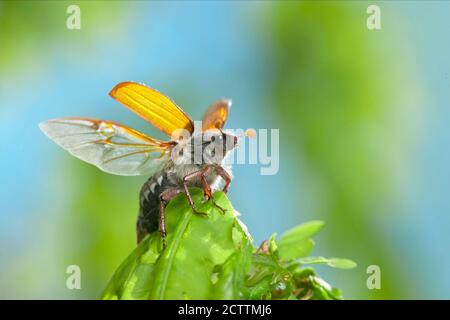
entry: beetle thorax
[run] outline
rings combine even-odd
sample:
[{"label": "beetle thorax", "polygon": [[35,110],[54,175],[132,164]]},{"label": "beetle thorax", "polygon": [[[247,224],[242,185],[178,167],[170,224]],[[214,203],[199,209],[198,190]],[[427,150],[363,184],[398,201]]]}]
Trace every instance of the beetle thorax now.
[{"label": "beetle thorax", "polygon": [[236,145],[237,139],[234,135],[218,130],[210,130],[204,132],[196,133],[187,139],[180,140],[172,150],[171,156],[175,165],[204,165],[209,164],[218,165],[222,164],[227,155]]}]

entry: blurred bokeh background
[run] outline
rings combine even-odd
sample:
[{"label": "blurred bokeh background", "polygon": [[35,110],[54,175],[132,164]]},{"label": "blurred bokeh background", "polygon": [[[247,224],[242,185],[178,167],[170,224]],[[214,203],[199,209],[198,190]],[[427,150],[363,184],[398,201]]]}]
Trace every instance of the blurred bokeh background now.
[{"label": "blurred bokeh background", "polygon": [[[353,1],[220,2],[78,1],[81,11],[81,30],[66,29],[67,8],[73,1],[0,1],[0,115],[1,163],[0,208],[0,298],[97,298],[117,266],[135,246],[134,226],[138,207],[138,191],[147,177],[122,177],[109,175],[70,156],[43,135],[37,126],[40,121],[63,116],[83,116],[115,120],[162,139],[161,133],[108,97],[107,93],[118,82],[129,80],[143,82],[164,92],[181,105],[194,119],[199,119],[210,102],[221,97],[231,97],[234,102],[228,124],[230,128],[280,128],[280,172],[273,176],[261,176],[257,165],[235,165],[235,178],[229,196],[257,242],[307,220],[322,219],[328,224],[317,238],[316,254],[351,258],[358,263],[358,268],[350,271],[319,268],[319,273],[351,299],[450,298],[450,147],[450,88],[450,42],[446,40],[450,24],[450,2],[380,1],[382,30],[371,31],[366,28],[367,6],[375,2]],[[78,264],[82,272],[82,290],[66,290],[66,266]],[[382,290],[368,290],[366,268],[374,264],[380,266],[382,274]]]}]

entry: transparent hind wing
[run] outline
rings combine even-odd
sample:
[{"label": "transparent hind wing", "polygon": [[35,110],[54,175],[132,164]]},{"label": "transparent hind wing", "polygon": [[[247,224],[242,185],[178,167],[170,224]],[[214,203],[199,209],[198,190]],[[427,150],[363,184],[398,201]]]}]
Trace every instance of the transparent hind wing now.
[{"label": "transparent hind wing", "polygon": [[51,139],[56,143],[76,157],[84,161],[94,165],[104,171],[112,174],[128,176],[139,175],[152,175],[163,168],[166,163],[170,160],[170,154],[169,150],[173,144],[169,142],[162,141],[152,138],[132,129],[117,123],[110,121],[82,118],[62,118],[43,122],[39,125],[41,130]]}]

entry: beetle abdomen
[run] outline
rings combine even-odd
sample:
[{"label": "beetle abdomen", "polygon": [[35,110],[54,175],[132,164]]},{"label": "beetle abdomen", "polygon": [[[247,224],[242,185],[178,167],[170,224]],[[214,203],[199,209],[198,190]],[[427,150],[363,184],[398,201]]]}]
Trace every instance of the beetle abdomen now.
[{"label": "beetle abdomen", "polygon": [[164,171],[161,171],[148,179],[141,188],[139,199],[140,208],[136,226],[137,230],[137,237],[138,243],[144,238],[146,234],[158,230],[159,214],[160,194],[166,189],[171,187]]}]

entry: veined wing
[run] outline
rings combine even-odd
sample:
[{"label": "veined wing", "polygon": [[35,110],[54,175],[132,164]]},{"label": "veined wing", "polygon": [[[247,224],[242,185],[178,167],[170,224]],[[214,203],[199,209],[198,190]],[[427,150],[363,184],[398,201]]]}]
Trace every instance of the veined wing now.
[{"label": "veined wing", "polygon": [[173,143],[161,141],[147,136],[137,131],[117,123],[109,121],[81,118],[62,118],[43,122],[39,124],[40,129],[51,139],[56,143],[76,157],[96,166],[102,170],[109,173],[128,176],[133,175],[151,175],[162,168],[170,158],[169,150]]},{"label": "veined wing", "polygon": [[210,129],[222,129],[227,119],[231,105],[231,100],[227,99],[222,99],[213,103],[207,110],[203,118],[202,125],[202,132]]},{"label": "veined wing", "polygon": [[130,82],[122,82],[115,86],[110,92],[110,96],[117,100],[127,107],[162,131],[171,138],[176,129],[184,129],[192,134],[194,127],[192,120],[183,110],[167,97],[156,90],[141,84]]}]

